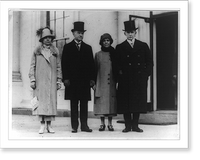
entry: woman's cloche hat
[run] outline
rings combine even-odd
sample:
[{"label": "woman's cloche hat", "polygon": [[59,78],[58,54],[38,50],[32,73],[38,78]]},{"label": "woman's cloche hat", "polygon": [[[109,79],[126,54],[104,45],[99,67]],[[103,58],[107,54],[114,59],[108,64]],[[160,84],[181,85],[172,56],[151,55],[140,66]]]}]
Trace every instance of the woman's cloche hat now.
[{"label": "woman's cloche hat", "polygon": [[110,34],[108,33],[103,34],[100,38],[100,42],[98,43],[101,45],[103,45],[103,40],[105,39],[109,39],[111,43],[110,44],[114,43],[113,42],[113,40]]},{"label": "woman's cloche hat", "polygon": [[134,31],[138,29],[138,28],[135,27],[135,20],[131,21],[125,21],[124,24],[125,29],[122,31]]},{"label": "woman's cloche hat", "polygon": [[39,42],[43,42],[41,41],[46,37],[51,37],[53,41],[54,38],[55,40],[55,35],[54,37],[53,32],[50,28],[46,27],[44,28],[42,28],[38,29],[36,33],[38,37],[39,36],[40,37]]},{"label": "woman's cloche hat", "polygon": [[75,21],[77,22],[74,22],[74,29],[71,30],[72,32],[77,31],[85,32],[87,30],[84,30],[84,22],[79,21]]}]

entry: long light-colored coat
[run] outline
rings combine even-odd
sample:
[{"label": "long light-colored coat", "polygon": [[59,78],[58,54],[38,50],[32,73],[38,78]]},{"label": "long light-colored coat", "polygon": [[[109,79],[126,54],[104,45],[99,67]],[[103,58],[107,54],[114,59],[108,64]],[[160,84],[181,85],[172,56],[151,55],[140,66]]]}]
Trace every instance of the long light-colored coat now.
[{"label": "long light-colored coat", "polygon": [[116,94],[116,84],[114,80],[113,70],[112,68],[112,64],[110,56],[108,52],[100,51],[95,55],[95,61],[97,73],[96,88],[94,95],[94,114],[97,115],[114,115],[117,113]]},{"label": "long light-colored coat", "polygon": [[59,52],[57,48],[55,46],[51,45],[50,50],[52,55],[48,58],[50,59],[48,61],[41,52],[43,47],[44,46],[40,45],[35,50],[32,56],[31,64],[30,68],[29,77],[31,82],[34,81],[36,82],[36,88],[34,92],[37,97],[39,101],[39,106],[33,114],[36,115],[42,115],[53,116],[57,114],[57,83],[61,83],[62,77],[61,68],[61,64]]}]

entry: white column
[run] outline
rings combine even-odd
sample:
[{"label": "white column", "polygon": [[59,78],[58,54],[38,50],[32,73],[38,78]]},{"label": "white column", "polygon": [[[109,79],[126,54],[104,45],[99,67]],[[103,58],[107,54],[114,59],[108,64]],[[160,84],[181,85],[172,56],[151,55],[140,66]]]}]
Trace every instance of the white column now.
[{"label": "white column", "polygon": [[23,85],[19,94],[22,94],[22,99],[20,105],[20,107],[26,107],[24,108],[30,107],[30,101],[32,97],[32,90],[30,87],[30,80],[28,75],[29,73],[31,59],[33,52],[35,48],[39,43],[38,40],[40,38],[36,37],[36,30],[40,28],[40,22],[41,22],[40,18],[41,16],[40,11],[23,11],[21,12],[20,21],[20,56],[19,54],[20,60],[20,69],[22,80]]},{"label": "white column", "polygon": [[11,75],[10,80],[9,82],[11,83],[10,94],[10,99],[12,99],[12,107],[19,107],[22,97],[21,91],[22,85],[21,75],[20,68],[20,12],[18,11],[14,11],[10,10],[9,13],[9,75]]},{"label": "white column", "polygon": [[12,78],[14,82],[19,82],[21,81],[20,66],[19,50],[20,50],[19,46],[20,42],[20,31],[19,33],[20,29],[20,12],[18,11],[12,11],[12,22],[13,22],[11,27],[10,28],[11,30],[10,31],[12,43],[12,72],[13,78]]}]

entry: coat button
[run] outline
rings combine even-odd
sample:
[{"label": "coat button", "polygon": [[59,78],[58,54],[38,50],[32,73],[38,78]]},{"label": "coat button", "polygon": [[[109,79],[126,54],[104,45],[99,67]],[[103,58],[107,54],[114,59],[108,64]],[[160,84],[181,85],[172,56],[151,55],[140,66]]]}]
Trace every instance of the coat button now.
[{"label": "coat button", "polygon": [[126,56],[129,57],[129,55]]},{"label": "coat button", "polygon": [[131,63],[128,64],[131,65]]},{"label": "coat button", "polygon": [[137,64],[140,65],[140,63]]}]

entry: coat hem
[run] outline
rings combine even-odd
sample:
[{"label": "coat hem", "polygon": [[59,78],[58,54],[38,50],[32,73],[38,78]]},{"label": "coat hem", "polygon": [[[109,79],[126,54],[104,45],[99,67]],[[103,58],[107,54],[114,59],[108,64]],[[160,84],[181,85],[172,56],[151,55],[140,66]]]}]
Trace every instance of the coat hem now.
[{"label": "coat hem", "polygon": [[118,115],[116,114],[94,114],[95,116],[100,117],[114,117]]},{"label": "coat hem", "polygon": [[119,112],[116,114],[122,114],[131,113],[135,113],[146,114],[148,112],[146,111],[128,111],[126,112]]}]

